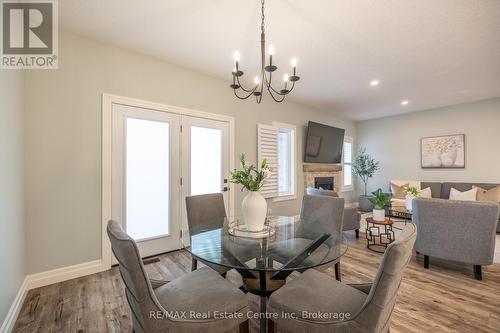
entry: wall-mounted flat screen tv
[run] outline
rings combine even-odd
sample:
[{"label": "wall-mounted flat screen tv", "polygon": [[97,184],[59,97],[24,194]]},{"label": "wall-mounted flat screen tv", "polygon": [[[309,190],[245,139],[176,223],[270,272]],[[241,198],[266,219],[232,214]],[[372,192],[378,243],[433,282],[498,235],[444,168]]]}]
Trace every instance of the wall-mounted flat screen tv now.
[{"label": "wall-mounted flat screen tv", "polygon": [[342,159],[342,153],[345,129],[338,128],[314,122],[309,121],[306,139],[304,162],[311,163],[341,163]]}]

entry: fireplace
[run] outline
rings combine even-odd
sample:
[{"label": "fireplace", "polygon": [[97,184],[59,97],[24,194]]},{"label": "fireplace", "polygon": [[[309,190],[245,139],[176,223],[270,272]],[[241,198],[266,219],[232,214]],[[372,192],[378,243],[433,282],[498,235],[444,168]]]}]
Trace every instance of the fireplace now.
[{"label": "fireplace", "polygon": [[303,163],[304,189],[311,188],[320,188],[332,190],[336,192],[339,192],[338,184],[341,184],[340,176],[342,169],[342,165],[338,164],[331,164],[309,163]]},{"label": "fireplace", "polygon": [[318,189],[329,190],[333,191],[334,189],[334,177],[315,177],[314,180],[314,187]]}]

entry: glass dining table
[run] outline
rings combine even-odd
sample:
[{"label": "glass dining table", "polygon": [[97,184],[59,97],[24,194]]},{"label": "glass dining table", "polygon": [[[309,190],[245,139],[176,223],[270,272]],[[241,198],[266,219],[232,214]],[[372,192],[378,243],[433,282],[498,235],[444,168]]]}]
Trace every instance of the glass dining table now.
[{"label": "glass dining table", "polygon": [[191,253],[193,257],[212,266],[218,266],[236,270],[242,277],[243,284],[239,289],[260,296],[260,312],[256,315],[260,320],[260,332],[266,332],[267,326],[267,298],[276,290],[285,284],[287,277],[294,271],[302,272],[308,269],[334,263],[347,251],[347,245],[340,231],[336,231],[330,227],[312,220],[304,220],[299,217],[277,216],[271,216],[266,219],[267,233],[256,238],[250,234],[238,234],[235,230],[241,224],[241,218],[225,218],[217,224],[207,221],[206,225],[222,225],[220,228],[202,230],[189,237],[189,244],[184,244],[187,251]]}]

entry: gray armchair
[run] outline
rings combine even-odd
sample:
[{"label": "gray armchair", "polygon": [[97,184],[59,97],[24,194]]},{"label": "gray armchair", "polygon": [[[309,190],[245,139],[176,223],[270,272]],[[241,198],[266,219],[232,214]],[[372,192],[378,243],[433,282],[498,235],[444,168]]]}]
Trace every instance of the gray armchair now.
[{"label": "gray armchair", "polygon": [[429,257],[433,257],[460,262],[473,265],[475,278],[481,281],[482,277],[481,266],[493,264],[495,244],[495,231],[499,214],[499,207],[498,203],[456,201],[441,199],[413,199],[413,220],[420,230],[416,243],[416,251],[424,255],[424,267],[429,268]]},{"label": "gray armchair", "polygon": [[[248,322],[246,314],[249,308],[246,295],[214,271],[207,267],[189,273],[170,282],[154,280],[149,280],[134,240],[127,235],[116,221],[108,221],[107,232],[112,245],[112,250],[119,264],[119,269],[125,288],[126,297],[132,313],[133,329],[135,333],[198,332],[202,333],[215,332],[225,332],[240,326],[240,332],[248,332]],[[233,318],[220,319],[213,316],[216,311],[236,314]],[[190,316],[190,311],[209,314],[209,318],[200,319]],[[169,314],[180,314],[185,313],[187,317],[169,317]]]},{"label": "gray armchair", "polygon": [[[372,284],[345,285],[315,270],[309,270],[285,285],[272,294],[269,301],[268,311],[274,323],[290,332],[328,333],[332,332],[353,333],[380,333],[389,331],[391,317],[402,278],[404,270],[410,260],[417,233],[416,227],[412,224],[408,224],[403,230],[396,241],[388,246],[378,270],[377,274]],[[331,315],[329,317],[317,318],[317,312]]]},{"label": "gray armchair", "polygon": [[[354,230],[355,232],[356,239],[359,239],[360,220],[360,216],[358,213],[357,207],[344,207],[344,211],[342,227],[342,231],[347,231]],[[337,192],[332,191],[313,188],[307,188],[305,192],[309,195],[319,195],[328,196],[339,197]]]}]

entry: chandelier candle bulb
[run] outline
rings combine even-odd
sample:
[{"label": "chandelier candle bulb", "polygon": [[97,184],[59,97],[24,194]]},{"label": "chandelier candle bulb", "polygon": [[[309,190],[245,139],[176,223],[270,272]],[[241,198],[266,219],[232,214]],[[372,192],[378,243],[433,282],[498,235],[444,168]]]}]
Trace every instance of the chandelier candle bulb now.
[{"label": "chandelier candle bulb", "polygon": [[258,76],[257,75],[254,79],[254,82],[257,86],[259,84],[260,80]]},{"label": "chandelier candle bulb", "polygon": [[268,53],[270,56],[274,55],[275,49],[273,45],[271,44],[268,49]]}]

